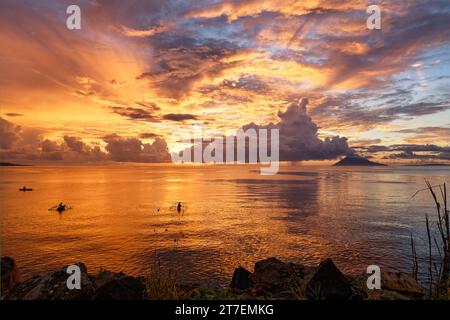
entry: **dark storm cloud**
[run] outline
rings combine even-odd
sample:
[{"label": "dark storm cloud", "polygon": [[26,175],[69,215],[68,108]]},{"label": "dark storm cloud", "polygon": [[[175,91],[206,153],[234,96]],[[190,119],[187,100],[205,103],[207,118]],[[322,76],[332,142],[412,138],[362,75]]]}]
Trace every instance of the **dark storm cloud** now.
[{"label": "dark storm cloud", "polygon": [[353,139],[349,141],[352,146],[353,147],[364,146],[373,145],[381,143],[382,140],[380,139],[361,139],[355,140]]},{"label": "dark storm cloud", "polygon": [[426,102],[425,101],[409,104],[390,106],[382,103],[382,106],[378,106],[370,108],[361,104],[358,100],[354,100],[348,95],[342,95],[344,96],[327,99],[312,110],[311,115],[320,118],[328,126],[336,126],[361,127],[367,129],[382,124],[391,122],[395,120],[434,114],[445,111],[450,110],[450,105],[447,101]]},{"label": "dark storm cloud", "polygon": [[[391,151],[390,147],[381,145],[372,145],[368,147],[366,147],[366,152],[373,153],[382,152],[386,152]],[[364,148],[363,146],[362,148]]]},{"label": "dark storm cloud", "polygon": [[241,105],[247,103],[252,103],[254,98],[252,97],[256,94],[264,97],[271,96],[275,96],[279,93],[273,83],[277,81],[253,75],[244,75],[235,80],[224,79],[221,83],[212,85],[213,84],[206,84],[195,90],[199,93],[210,96],[212,100],[196,106],[199,107],[203,107],[207,108],[216,106],[221,104],[232,105]]},{"label": "dark storm cloud", "polygon": [[420,154],[413,152],[402,152],[400,153],[391,154],[389,155],[384,157],[384,159],[393,159],[412,160],[450,160],[450,152],[442,152],[435,154]]},{"label": "dark storm cloud", "polygon": [[142,108],[127,107],[123,107],[113,106],[115,107],[111,107],[114,113],[127,118],[131,120],[137,120],[154,122],[158,121],[158,118],[152,114],[152,112]]},{"label": "dark storm cloud", "polygon": [[409,159],[414,160],[450,160],[450,146],[440,146],[432,144],[398,144],[394,145],[387,146],[379,145],[375,145],[363,148],[360,150],[366,155],[374,154],[378,153],[387,154],[382,158],[387,159],[401,159],[405,160]]},{"label": "dark storm cloud", "polygon": [[152,71],[148,71],[141,74],[136,77],[137,80],[146,80],[151,85],[159,90],[161,94],[174,98],[179,98],[188,95],[196,83],[204,79],[211,78],[221,75],[224,71],[237,65],[236,61],[227,62],[225,59],[231,57],[238,52],[238,47],[230,42],[207,39],[199,39],[184,37],[178,37],[164,33],[152,37],[150,43],[154,48],[155,52],[152,58]]},{"label": "dark storm cloud", "polygon": [[235,90],[243,89],[256,92],[262,92],[266,91],[270,88],[269,87],[264,80],[255,76],[243,76],[238,79],[238,81],[224,80],[221,84],[221,86],[231,89],[237,89]]},{"label": "dark storm cloud", "polygon": [[399,116],[403,115],[412,116],[419,116],[437,113],[443,111],[450,109],[450,104],[446,103],[434,103],[420,102],[422,103],[417,103],[409,105],[393,107],[387,109],[382,113],[386,116]]},{"label": "dark storm cloud", "polygon": [[195,115],[189,114],[176,114],[170,113],[172,114],[167,114],[163,116],[163,119],[172,121],[181,122],[188,120],[196,120],[199,118]]},{"label": "dark storm cloud", "polygon": [[424,127],[408,129],[403,129],[396,132],[404,133],[423,134],[440,134],[445,135],[443,134],[450,136],[450,124],[446,127]]},{"label": "dark storm cloud", "polygon": [[402,70],[408,65],[415,62],[416,55],[423,51],[427,47],[431,47],[446,42],[450,39],[450,2],[438,0],[436,1],[416,1],[403,5],[397,4],[399,12],[387,14],[384,18],[390,21],[390,32],[382,34],[372,33],[369,37],[362,35],[351,37],[346,39],[360,42],[368,44],[368,51],[363,55],[358,55],[340,50],[335,50],[329,47],[329,43],[340,39],[331,37],[327,40],[321,39],[318,49],[325,50],[324,54],[328,56],[327,65],[332,65],[338,66],[338,71],[329,81],[330,85],[338,84],[364,73],[373,73],[370,87],[383,86],[390,84],[390,79],[383,70],[387,70],[388,74]]},{"label": "dark storm cloud", "polygon": [[159,135],[155,133],[147,132],[145,133],[143,133],[139,134],[139,138],[144,139],[153,139],[157,137],[159,137]]},{"label": "dark storm cloud", "polygon": [[427,144],[423,145],[417,144],[396,144],[388,146],[378,145],[374,145],[366,147],[366,151],[371,153],[384,152],[388,152],[399,151],[408,153],[415,152],[450,152],[450,146],[440,146],[432,144]]},{"label": "dark storm cloud", "polygon": [[140,105],[142,107],[146,108],[147,110],[158,111],[162,109],[155,103],[150,103],[139,101],[137,101],[136,104]]},{"label": "dark storm cloud", "polygon": [[402,144],[398,145],[393,145],[389,148],[393,151],[401,151],[410,153],[411,152],[450,152],[450,147],[443,147],[435,145],[427,145],[407,144]]},{"label": "dark storm cloud", "polygon": [[134,29],[139,30],[149,29],[151,27],[156,27],[160,25],[162,21],[182,15],[185,11],[187,6],[189,6],[189,1],[146,0],[130,0],[126,1],[118,0],[95,0],[85,9],[89,9],[87,13],[91,21],[103,26],[114,21],[115,25],[124,26]]},{"label": "dark storm cloud", "polygon": [[[391,75],[404,70],[426,49],[449,42],[450,36],[450,4],[447,0],[388,2],[382,4],[383,32],[370,32],[365,27],[367,1],[323,1],[316,3],[286,2],[266,1],[262,6],[260,2],[247,1],[217,2],[192,10],[191,17],[197,17],[202,24],[213,26],[220,23],[219,17],[223,15],[233,19],[225,21],[235,27],[233,35],[249,46],[258,46],[263,31],[272,30],[284,36],[289,30],[283,29],[284,24],[287,28],[295,26],[291,31],[291,37],[283,40],[287,50],[274,50],[272,59],[293,60],[304,65],[322,68],[331,68],[333,72],[327,82],[331,87],[352,79],[358,85],[368,88],[383,87],[392,84]],[[223,30],[227,30],[222,21]],[[293,53],[288,57],[289,52]]]}]

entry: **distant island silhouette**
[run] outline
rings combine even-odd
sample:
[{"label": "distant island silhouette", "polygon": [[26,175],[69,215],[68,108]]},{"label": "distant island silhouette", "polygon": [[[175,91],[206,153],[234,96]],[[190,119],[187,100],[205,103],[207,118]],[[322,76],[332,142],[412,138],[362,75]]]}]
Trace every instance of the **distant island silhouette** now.
[{"label": "distant island silhouette", "polygon": [[334,166],[386,166],[383,164],[377,163],[360,156],[346,156],[345,158],[334,164]]},{"label": "distant island silhouette", "polygon": [[450,164],[442,163],[426,163],[424,164],[410,164],[407,166],[421,166],[425,167],[432,166],[450,166]]},{"label": "distant island silhouette", "polygon": [[29,165],[18,164],[6,162],[0,162],[0,166],[27,166]]}]

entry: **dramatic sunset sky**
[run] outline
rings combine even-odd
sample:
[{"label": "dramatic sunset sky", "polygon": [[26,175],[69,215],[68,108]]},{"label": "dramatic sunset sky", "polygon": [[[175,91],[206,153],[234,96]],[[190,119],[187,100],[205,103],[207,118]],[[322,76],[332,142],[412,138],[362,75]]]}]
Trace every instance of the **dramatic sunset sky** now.
[{"label": "dramatic sunset sky", "polygon": [[[450,0],[345,1],[341,0],[175,0],[121,1],[117,0],[23,1],[0,0],[0,156],[3,161],[26,162],[53,161],[68,162],[119,161],[155,162],[168,160],[168,151],[176,151],[183,147],[176,132],[196,123],[227,134],[244,126],[278,126],[281,132],[281,147],[289,149],[284,160],[330,160],[354,152],[388,163],[406,161],[450,161]],[[72,3],[81,7],[82,30],[66,29],[66,9]],[[382,11],[382,30],[367,30],[367,6],[371,4],[379,5]]]}]

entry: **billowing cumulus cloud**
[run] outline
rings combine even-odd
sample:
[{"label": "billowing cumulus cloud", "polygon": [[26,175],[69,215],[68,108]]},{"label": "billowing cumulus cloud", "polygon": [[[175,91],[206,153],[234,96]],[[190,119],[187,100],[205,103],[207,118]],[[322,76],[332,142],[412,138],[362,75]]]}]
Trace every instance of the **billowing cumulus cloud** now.
[{"label": "billowing cumulus cloud", "polygon": [[0,117],[0,152],[5,155],[11,154],[14,155],[26,154],[30,154],[30,157],[34,157],[33,151],[38,148],[43,137],[43,130],[34,128],[23,127],[15,124]]},{"label": "billowing cumulus cloud", "polygon": [[[319,138],[318,133],[318,127],[307,113],[308,98],[291,103],[284,112],[278,111],[279,122],[265,125],[259,125],[252,123],[243,126],[242,129],[247,133],[253,130],[258,134],[259,130],[265,129],[268,133],[268,139],[267,143],[269,150],[272,144],[270,131],[275,129],[279,130],[279,160],[284,161],[325,160],[333,159],[354,153],[354,150],[349,147],[345,137],[334,136],[323,139]],[[192,156],[194,146],[183,150],[183,152],[191,152]],[[209,142],[203,140],[203,149],[208,146]],[[226,139],[234,139],[236,147],[236,137],[231,136]],[[248,153],[248,143],[246,143],[246,153]],[[236,149],[234,153],[236,161]],[[223,150],[226,150],[225,145]]]},{"label": "billowing cumulus cloud", "polygon": [[111,160],[123,162],[170,162],[170,156],[168,151],[167,144],[164,139],[157,137],[153,143],[142,143],[142,141],[136,138],[125,138],[115,135],[104,137],[104,140],[107,144],[105,148],[108,153],[109,153]]},{"label": "billowing cumulus cloud", "polygon": [[89,147],[86,145],[79,139],[75,137],[67,136],[68,135],[64,136],[64,140],[68,147],[72,150],[79,153],[85,153],[89,152]]},{"label": "billowing cumulus cloud", "polygon": [[62,151],[61,145],[54,141],[48,139],[44,139],[41,143],[41,150],[46,153],[49,152],[53,152]]},{"label": "billowing cumulus cloud", "polygon": [[72,160],[85,161],[103,161],[107,159],[107,155],[101,150],[99,146],[91,146],[85,143],[78,137],[71,136],[65,135],[64,140],[66,146],[70,152],[76,156],[71,156]]},{"label": "billowing cumulus cloud", "polygon": [[8,121],[1,118],[0,119],[0,148],[3,149],[10,149],[18,138],[21,128]]},{"label": "billowing cumulus cloud", "polygon": [[280,122],[274,125],[262,126],[251,124],[244,126],[244,129],[253,128],[257,129],[261,128],[265,128],[269,129],[274,128],[279,129],[280,137],[280,159],[293,161],[308,160],[315,160],[336,159],[337,157],[349,154],[354,152],[348,147],[347,138],[338,136],[328,137],[322,140],[318,136],[318,127],[307,113],[308,98],[299,101],[291,103],[287,108],[285,112],[279,111],[278,115]]},{"label": "billowing cumulus cloud", "polygon": [[67,135],[64,136],[62,141],[56,141],[48,138],[44,138],[44,133],[36,129],[18,126],[4,119],[0,118],[0,157],[5,160],[12,161],[55,161],[78,162],[120,161],[129,162],[166,162],[170,160],[166,141],[160,137],[156,135],[148,133],[140,134],[141,138],[151,138],[155,140],[151,143],[144,143],[140,140],[136,138],[124,138],[116,134],[104,135],[103,140],[106,144],[104,150],[98,145],[92,145],[85,142],[79,137]]}]

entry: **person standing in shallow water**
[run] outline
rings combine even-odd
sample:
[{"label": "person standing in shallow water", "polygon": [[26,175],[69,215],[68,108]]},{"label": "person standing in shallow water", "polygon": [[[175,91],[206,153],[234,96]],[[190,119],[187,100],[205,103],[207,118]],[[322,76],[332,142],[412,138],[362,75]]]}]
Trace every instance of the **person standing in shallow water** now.
[{"label": "person standing in shallow water", "polygon": [[57,208],[56,210],[60,212],[64,211],[66,206],[66,205],[62,203],[64,202],[60,202],[60,203]]},{"label": "person standing in shallow water", "polygon": [[180,201],[177,206],[177,211],[180,212],[181,212],[181,206],[182,208],[181,203]]}]

